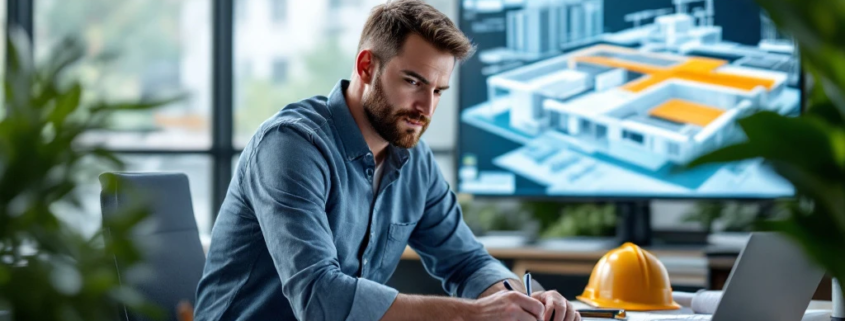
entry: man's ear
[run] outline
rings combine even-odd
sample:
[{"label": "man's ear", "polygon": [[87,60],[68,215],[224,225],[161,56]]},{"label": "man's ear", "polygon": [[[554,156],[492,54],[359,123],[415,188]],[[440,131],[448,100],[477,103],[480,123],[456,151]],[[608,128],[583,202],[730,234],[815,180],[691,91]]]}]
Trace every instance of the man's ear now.
[{"label": "man's ear", "polygon": [[359,52],[356,58],[355,71],[358,76],[363,82],[367,84],[371,84],[372,80],[374,79],[377,66],[377,59],[370,49],[366,49]]}]

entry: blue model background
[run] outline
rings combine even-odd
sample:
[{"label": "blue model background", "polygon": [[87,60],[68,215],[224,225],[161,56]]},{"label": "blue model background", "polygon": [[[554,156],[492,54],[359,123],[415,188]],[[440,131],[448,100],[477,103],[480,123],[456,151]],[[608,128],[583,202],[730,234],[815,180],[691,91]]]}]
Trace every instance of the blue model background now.
[{"label": "blue model background", "polygon": [[463,0],[460,15],[460,28],[478,45],[478,53],[463,64],[460,74],[460,112],[458,158],[458,190],[468,194],[544,197],[769,198],[793,196],[794,188],[759,160],[701,167],[689,171],[681,170],[685,164],[710,150],[745,139],[735,120],[757,111],[768,110],[788,115],[799,115],[802,92],[799,88],[800,67],[792,40],[779,32],[751,0]]}]

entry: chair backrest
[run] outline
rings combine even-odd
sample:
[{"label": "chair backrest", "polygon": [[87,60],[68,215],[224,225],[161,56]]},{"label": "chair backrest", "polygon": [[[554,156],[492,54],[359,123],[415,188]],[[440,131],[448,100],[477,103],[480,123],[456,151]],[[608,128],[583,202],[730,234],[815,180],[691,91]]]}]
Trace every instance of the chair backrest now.
[{"label": "chair backrest", "polygon": [[[150,210],[149,220],[143,223],[144,227],[130,236],[144,254],[144,264],[152,273],[143,277],[134,277],[126,272],[120,262],[115,262],[122,283],[131,286],[143,294],[148,300],[157,305],[166,312],[165,320],[177,320],[175,307],[181,300],[196,304],[196,287],[201,277],[205,261],[205,257],[200,240],[192,206],[191,196],[187,176],[180,173],[103,173],[99,178],[102,186],[101,199],[102,214],[104,218],[118,214],[122,208],[144,201]],[[133,314],[121,307],[120,316],[128,321],[147,320],[143,317]],[[107,182],[116,180],[116,189],[110,191],[106,191]]]}]

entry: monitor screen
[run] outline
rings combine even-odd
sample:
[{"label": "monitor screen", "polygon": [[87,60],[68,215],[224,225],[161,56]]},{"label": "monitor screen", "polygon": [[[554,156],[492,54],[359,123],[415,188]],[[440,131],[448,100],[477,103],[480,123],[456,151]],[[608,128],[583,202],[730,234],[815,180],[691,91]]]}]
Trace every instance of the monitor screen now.
[{"label": "monitor screen", "polygon": [[622,198],[776,198],[794,195],[794,188],[759,159],[683,170],[685,164],[709,151],[745,139],[736,120],[763,109],[791,116],[800,114],[802,97],[800,65],[793,42],[779,31],[752,0],[462,0],[458,24],[477,46],[478,52],[461,66],[459,80],[459,139],[457,159],[458,191],[478,195],[500,195],[529,197]]}]

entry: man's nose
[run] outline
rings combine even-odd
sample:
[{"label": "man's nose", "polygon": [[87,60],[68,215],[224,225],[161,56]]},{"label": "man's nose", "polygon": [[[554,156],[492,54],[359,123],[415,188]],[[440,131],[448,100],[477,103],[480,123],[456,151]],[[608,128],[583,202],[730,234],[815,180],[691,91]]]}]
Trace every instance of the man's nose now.
[{"label": "man's nose", "polygon": [[427,117],[432,117],[436,104],[436,100],[433,93],[428,93],[421,95],[416,104],[415,108],[418,112]]}]

